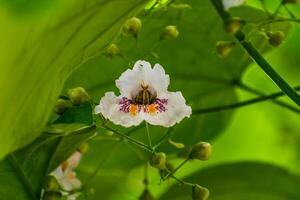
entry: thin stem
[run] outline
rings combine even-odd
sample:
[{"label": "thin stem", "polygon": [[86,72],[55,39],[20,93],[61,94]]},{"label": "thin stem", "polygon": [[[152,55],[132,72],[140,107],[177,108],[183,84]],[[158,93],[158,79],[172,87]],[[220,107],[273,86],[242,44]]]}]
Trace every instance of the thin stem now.
[{"label": "thin stem", "polygon": [[271,18],[275,18],[278,14],[283,4],[283,0],[280,2],[280,3],[271,17]]},{"label": "thin stem", "polygon": [[[300,97],[298,93],[280,76],[264,58],[259,52],[252,44],[251,42],[245,40],[245,35],[242,31],[238,31],[234,36],[240,43],[244,49],[249,55],[261,68],[275,83],[281,90],[285,93],[299,106],[300,106]],[[223,3],[219,0],[211,0],[212,3],[223,20],[225,22],[227,22],[231,17],[229,13],[224,10]]]},{"label": "thin stem", "polygon": [[262,23],[257,25],[257,27],[259,27],[271,24],[273,23],[286,22],[286,21],[291,22],[300,23],[300,20],[298,19],[293,19],[290,18],[286,19],[280,19],[268,20]]},{"label": "thin stem", "polygon": [[[225,105],[208,108],[200,109],[194,109],[193,111],[193,115],[204,114],[215,112],[219,112],[221,111],[233,109],[242,107],[250,105],[261,102],[272,99],[276,99],[277,98],[286,95],[282,92],[278,92],[273,94],[255,98],[248,100],[236,103]],[[300,86],[296,87],[295,88],[297,91],[300,90]]]},{"label": "thin stem", "polygon": [[145,123],[146,129],[148,141],[149,146],[152,148],[152,142],[149,129],[149,125],[146,121]]},{"label": "thin stem", "polygon": [[7,156],[7,158],[10,164],[13,168],[18,177],[23,184],[26,189],[28,193],[31,197],[34,200],[38,200],[38,199],[29,181],[20,165],[17,160],[12,153]]},{"label": "thin stem", "polygon": [[191,159],[189,158],[186,159],[176,167],[173,171],[169,171],[167,175],[161,179],[165,180],[169,177],[173,175],[181,168]]},{"label": "thin stem", "polygon": [[103,124],[102,125],[98,125],[101,127],[110,131],[111,131],[121,137],[125,140],[143,149],[148,151],[148,152],[152,153],[154,152],[152,148],[145,144],[139,141],[124,134],[119,132],[116,130],[107,126],[108,125]]},{"label": "thin stem", "polygon": [[81,189],[81,190],[85,190],[94,178],[95,177],[97,176],[99,171],[101,170],[103,166],[111,156],[117,148],[120,143],[116,143],[110,150],[106,156],[101,160],[96,168],[83,185]]},{"label": "thin stem", "polygon": [[[300,110],[298,109],[293,106],[289,105],[289,104],[284,102],[280,100],[274,99],[272,99],[273,102],[278,105],[288,109],[298,114],[300,114]],[[264,96],[266,95],[262,92],[253,88],[252,88],[249,86],[243,83],[239,83],[238,86],[245,91],[250,92],[250,93],[262,96]]]},{"label": "thin stem", "polygon": [[[196,186],[196,184],[184,181],[178,178],[167,169],[166,170],[170,176],[172,178],[178,182],[182,185],[183,185],[187,186],[192,187]],[[165,179],[163,179],[161,180],[165,181]]]},{"label": "thin stem", "polygon": [[181,184],[189,187],[193,187],[197,185],[196,184],[184,181],[180,179],[173,175],[171,175],[172,178]]},{"label": "thin stem", "polygon": [[162,144],[169,138],[170,138],[170,137],[173,132],[174,126],[170,128],[169,127],[166,133],[164,134],[166,135],[163,135],[155,146],[153,146],[154,151],[156,149]]},{"label": "thin stem", "polygon": [[285,3],[283,6],[290,16],[294,19],[297,18],[295,16],[289,9],[286,5]]}]

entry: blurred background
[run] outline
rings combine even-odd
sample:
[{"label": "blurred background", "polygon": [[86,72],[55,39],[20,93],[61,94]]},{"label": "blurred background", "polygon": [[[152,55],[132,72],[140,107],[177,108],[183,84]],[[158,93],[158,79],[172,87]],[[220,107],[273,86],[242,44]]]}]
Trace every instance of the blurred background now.
[{"label": "blurred background", "polygon": [[[10,200],[19,199],[29,199],[23,194],[24,188],[13,174],[13,168],[5,163],[8,154],[14,151],[21,168],[31,179],[41,179],[40,175],[34,173],[32,165],[46,155],[51,157],[52,153],[42,155],[32,154],[35,159],[30,165],[24,156],[28,151],[28,146],[40,136],[47,126],[53,124],[58,117],[53,111],[57,98],[61,95],[67,95],[68,89],[80,86],[85,88],[96,104],[107,90],[118,93],[114,82],[126,69],[131,68],[136,60],[148,60],[151,64],[160,63],[171,78],[170,91],[181,91],[193,109],[194,115],[173,128],[172,141],[190,147],[200,141],[211,142],[213,149],[212,157],[207,161],[190,161],[176,173],[176,177],[207,187],[210,191],[210,199],[217,200],[295,200],[300,199],[300,109],[286,96],[279,97],[277,102],[269,100],[233,109],[207,112],[201,110],[241,102],[280,91],[270,78],[252,61],[239,44],[235,45],[227,56],[219,57],[215,44],[219,41],[236,41],[223,29],[223,23],[209,0],[199,1],[155,1],[137,0],[105,0],[73,1],[0,0],[0,7],[0,105],[1,121],[0,126],[1,143],[0,154],[2,160],[0,166],[0,199]],[[79,199],[132,200],[139,199],[144,189],[145,165],[148,161],[149,155],[129,143],[112,140],[107,130],[97,129],[98,135],[88,140],[89,150],[84,156],[76,172],[82,182],[89,181]],[[263,24],[270,21],[265,5],[270,13],[274,13],[282,0],[247,0],[244,6],[230,9],[231,14],[246,21],[244,30],[248,40],[252,42],[282,77],[293,87],[300,86],[300,34],[299,17],[300,5],[288,4],[282,7],[276,17],[270,20],[285,18],[293,20]],[[169,199],[180,200],[192,199],[191,188],[179,185],[175,180],[161,182],[159,173],[156,169],[148,167],[149,190],[155,199],[165,200]],[[142,22],[142,27],[137,37],[122,33],[122,24],[133,15],[139,17]],[[157,149],[167,153],[170,164],[176,166],[184,160],[177,155],[185,150],[166,142]],[[109,124],[125,134],[129,131],[131,137],[147,142],[144,125],[135,129],[127,129]],[[270,45],[266,36],[267,31],[282,31],[285,36],[280,46],[276,47]],[[153,143],[157,143],[167,129],[151,125],[150,130]],[[163,29],[169,25],[175,25],[179,33],[177,38],[162,38]],[[114,56],[107,48],[114,43],[121,52]],[[81,123],[87,119],[74,117],[73,123]],[[279,101],[286,106],[278,105]]]}]

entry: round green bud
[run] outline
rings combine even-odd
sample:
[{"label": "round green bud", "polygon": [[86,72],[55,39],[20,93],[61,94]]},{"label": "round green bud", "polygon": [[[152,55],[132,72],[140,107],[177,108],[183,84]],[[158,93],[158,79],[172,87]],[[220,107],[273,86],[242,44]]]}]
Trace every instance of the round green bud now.
[{"label": "round green bud", "polygon": [[178,37],[179,33],[179,32],[176,26],[172,25],[167,25],[169,26],[166,26],[162,34],[161,35],[161,39],[176,39]]},{"label": "round green bud", "polygon": [[209,196],[209,190],[206,188],[199,185],[195,185],[192,189],[192,199],[195,200],[207,200]]},{"label": "round green bud", "polygon": [[60,186],[57,180],[54,176],[49,175],[45,177],[43,187],[45,191],[58,191],[60,190]]},{"label": "round green bud", "polygon": [[268,41],[272,46],[276,47],[280,45],[283,41],[285,37],[285,34],[281,31],[273,31],[275,32],[270,31],[266,33],[268,37]]},{"label": "round green bud", "polygon": [[299,0],[283,0],[282,4],[298,4],[299,2]]},{"label": "round green bud", "polygon": [[195,145],[194,145],[190,154],[190,158],[193,159],[203,160],[204,161],[209,159],[211,154],[212,150],[210,143],[204,142],[200,142]]},{"label": "round green bud", "polygon": [[57,100],[54,110],[55,110],[55,113],[59,114],[57,115],[62,115],[64,113],[70,108],[73,106],[70,100],[65,99],[61,99],[61,98]]},{"label": "round green bud", "polygon": [[121,55],[121,51],[120,50],[116,44],[113,43],[109,45],[104,54],[108,56],[109,57],[111,57]]},{"label": "round green bud", "polygon": [[79,146],[78,151],[79,151],[83,154],[88,152],[89,148],[89,144],[86,142],[83,143]]},{"label": "round green bud", "polygon": [[133,17],[129,19],[124,23],[123,28],[123,32],[127,35],[134,35],[132,36],[137,37],[142,27],[142,23],[140,19],[136,17]]},{"label": "round green bud", "polygon": [[157,153],[153,154],[150,160],[151,167],[152,165],[154,168],[163,169],[166,167],[166,154],[162,152]]},{"label": "round green bud", "polygon": [[50,192],[45,192],[43,196],[43,200],[60,200],[62,196],[63,195],[59,192],[48,191]]},{"label": "round green bud", "polygon": [[154,198],[151,194],[148,189],[145,189],[139,199],[140,200],[154,200]]},{"label": "round green bud", "polygon": [[218,56],[222,58],[226,58],[231,52],[236,43],[232,41],[218,41],[216,45],[216,49]]},{"label": "round green bud", "polygon": [[230,34],[235,34],[242,29],[242,28],[245,24],[245,21],[239,18],[231,18],[225,22],[224,27],[225,31]]},{"label": "round green bud", "polygon": [[70,89],[68,92],[69,97],[70,99],[74,106],[75,105],[80,105],[86,102],[90,101],[90,97],[86,91],[83,87],[75,87],[77,88]]}]

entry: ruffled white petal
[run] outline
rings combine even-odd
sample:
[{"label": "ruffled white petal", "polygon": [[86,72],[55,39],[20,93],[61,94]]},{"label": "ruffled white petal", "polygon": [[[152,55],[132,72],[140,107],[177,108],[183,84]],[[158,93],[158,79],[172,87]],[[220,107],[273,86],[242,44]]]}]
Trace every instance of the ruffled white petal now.
[{"label": "ruffled white petal", "polygon": [[163,68],[158,64],[156,64],[152,70],[150,63],[142,60],[138,60],[135,64],[132,70],[130,69],[126,70],[119,78],[116,82],[116,86],[119,88],[121,95],[126,97],[131,98],[136,95],[141,89],[141,84],[149,86],[149,90],[152,92],[158,93],[167,91],[167,90],[169,83],[169,76],[165,74],[165,72]]},{"label": "ruffled white petal", "polygon": [[163,99],[168,99],[168,104],[167,102],[166,109],[168,109],[164,112],[159,113],[155,115],[145,114],[144,117],[147,122],[153,125],[158,125],[166,127],[170,127],[180,122],[183,118],[188,117],[190,117],[192,111],[191,107],[186,105],[186,102],[181,92],[166,92],[161,94],[158,98]]},{"label": "ruffled white petal", "polygon": [[127,113],[120,111],[120,106],[119,104],[121,97],[117,97],[113,92],[107,92],[104,97],[101,98],[99,105],[95,107],[95,112],[96,114],[101,113],[105,118],[110,120],[111,121],[115,124],[124,126],[125,127],[136,126],[140,124],[143,120],[143,119],[140,114],[139,112],[138,114],[134,116],[129,113]]},{"label": "ruffled white petal", "polygon": [[232,7],[235,7],[240,6],[245,3],[245,0],[223,0],[224,9],[227,10]]}]

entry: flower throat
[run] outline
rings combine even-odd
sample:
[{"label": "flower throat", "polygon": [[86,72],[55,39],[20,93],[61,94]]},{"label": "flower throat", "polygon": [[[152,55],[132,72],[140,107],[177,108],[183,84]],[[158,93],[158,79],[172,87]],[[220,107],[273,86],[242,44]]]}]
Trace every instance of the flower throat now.
[{"label": "flower throat", "polygon": [[136,96],[136,97],[133,98],[133,102],[134,104],[143,105],[149,105],[155,102],[156,96],[157,95],[153,95],[148,89],[148,86],[141,85],[142,90],[140,91],[139,92]]}]

